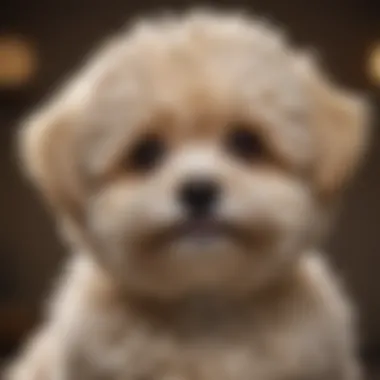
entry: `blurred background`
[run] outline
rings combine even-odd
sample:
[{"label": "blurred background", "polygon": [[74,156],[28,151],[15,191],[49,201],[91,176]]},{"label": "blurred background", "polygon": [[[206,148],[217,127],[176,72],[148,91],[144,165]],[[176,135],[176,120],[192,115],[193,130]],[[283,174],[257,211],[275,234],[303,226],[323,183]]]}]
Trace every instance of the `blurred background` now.
[{"label": "blurred background", "polygon": [[[301,46],[314,48],[321,56],[326,67],[340,83],[370,94],[377,112],[379,108],[380,92],[380,0],[290,0],[220,1],[197,3],[193,1],[101,0],[76,1],[62,0],[0,0],[0,205],[0,356],[4,357],[13,351],[22,339],[40,318],[40,310],[53,284],[65,251],[55,233],[53,221],[34,192],[20,174],[14,154],[14,137],[19,120],[37,103],[46,98],[101,40],[136,16],[167,9],[184,9],[194,5],[209,5],[226,9],[240,8],[267,17],[286,29],[294,41]],[[359,308],[363,358],[374,371],[380,366],[380,141],[379,122],[375,120],[372,146],[367,161],[346,195],[346,202],[336,228],[327,245],[333,263],[343,278]]]}]

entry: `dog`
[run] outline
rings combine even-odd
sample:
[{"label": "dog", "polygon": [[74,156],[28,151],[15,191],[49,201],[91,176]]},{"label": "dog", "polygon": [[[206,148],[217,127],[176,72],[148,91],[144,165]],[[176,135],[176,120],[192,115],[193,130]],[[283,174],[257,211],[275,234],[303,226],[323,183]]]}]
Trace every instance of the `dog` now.
[{"label": "dog", "polygon": [[342,88],[329,79],[315,58],[291,45],[280,30],[263,21],[247,15],[199,10],[176,15],[143,19],[108,40],[67,84],[25,121],[18,137],[21,163],[56,216],[58,229],[73,251],[47,311],[45,320],[7,371],[6,380],[358,380],[362,374],[356,351],[355,315],[352,304],[319,248],[344,187],[350,181],[364,154],[368,133],[368,105],[362,97]]}]

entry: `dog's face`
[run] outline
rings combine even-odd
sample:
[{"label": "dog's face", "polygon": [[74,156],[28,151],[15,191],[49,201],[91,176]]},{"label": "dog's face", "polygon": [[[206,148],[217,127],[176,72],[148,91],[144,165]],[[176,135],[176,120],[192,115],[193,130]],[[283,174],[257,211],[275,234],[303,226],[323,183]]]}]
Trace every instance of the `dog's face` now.
[{"label": "dog's face", "polygon": [[61,98],[35,119],[25,136],[26,157],[31,161],[31,170],[59,212],[118,282],[145,294],[171,296],[196,291],[244,291],[263,286],[293,263],[303,251],[313,246],[326,212],[327,200],[333,196],[357,160],[363,141],[363,111],[361,103],[329,87],[267,28],[232,17],[194,17],[182,21],[153,24],[115,42],[74,84]]},{"label": "dog's face", "polygon": [[[258,125],[260,121],[238,113],[224,115],[225,110],[217,106],[213,115],[201,118],[198,109],[193,109],[185,102],[170,110],[170,117],[163,118],[153,114],[148,125],[133,125],[134,133],[111,129],[106,131],[99,144],[92,146],[94,153],[107,168],[94,173],[97,186],[90,189],[92,194],[85,204],[86,226],[102,257],[118,276],[153,291],[162,288],[171,293],[194,287],[244,287],[261,284],[279,266],[283,266],[311,241],[317,210],[314,197],[301,167],[291,166],[274,147],[276,143]],[[104,138],[114,140],[107,153],[103,145]],[[189,118],[181,119],[181,113],[188,110]]]}]

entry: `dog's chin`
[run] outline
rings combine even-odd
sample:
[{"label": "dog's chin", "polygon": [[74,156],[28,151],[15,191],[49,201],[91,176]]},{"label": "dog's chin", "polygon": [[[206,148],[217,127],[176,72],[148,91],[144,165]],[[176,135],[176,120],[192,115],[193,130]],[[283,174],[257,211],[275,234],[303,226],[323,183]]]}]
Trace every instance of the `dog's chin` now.
[{"label": "dog's chin", "polygon": [[182,296],[188,294],[198,294],[204,292],[219,294],[249,292],[262,285],[273,271],[277,272],[278,262],[282,260],[278,255],[277,246],[281,239],[273,226],[256,225],[252,223],[233,223],[228,220],[198,218],[189,219],[163,226],[161,224],[149,229],[145,228],[142,234],[135,234],[134,245],[128,244],[127,256],[128,262],[127,266],[120,265],[116,270],[129,287],[142,294],[148,294],[160,297]]}]

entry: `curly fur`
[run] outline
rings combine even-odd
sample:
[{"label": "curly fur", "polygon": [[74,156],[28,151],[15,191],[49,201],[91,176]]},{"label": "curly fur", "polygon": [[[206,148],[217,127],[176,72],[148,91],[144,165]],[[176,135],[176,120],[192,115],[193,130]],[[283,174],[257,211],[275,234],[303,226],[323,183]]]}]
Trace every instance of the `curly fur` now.
[{"label": "curly fur", "polygon": [[[264,22],[241,15],[210,12],[191,12],[185,15],[139,21],[132,29],[113,37],[52,100],[32,115],[20,133],[20,151],[26,171],[53,208],[62,232],[74,251],[53,299],[45,321],[7,373],[7,380],[91,380],[95,379],[156,380],[286,380],[358,380],[360,373],[355,354],[355,339],[351,305],[317,249],[332,205],[360,161],[366,142],[367,107],[362,99],[334,85],[310,57],[292,47],[280,33]],[[157,238],[184,217],[174,197],[178,185],[195,174],[216,178],[224,189],[223,201],[218,212],[240,231],[241,245],[223,240],[208,248],[186,244],[164,244]],[[235,121],[246,123],[264,141],[271,158],[265,162],[243,165],[221,151],[220,142]],[[165,162],[156,172],[143,176],[122,165],[126,151],[142,136],[153,130],[173,149]]]}]

